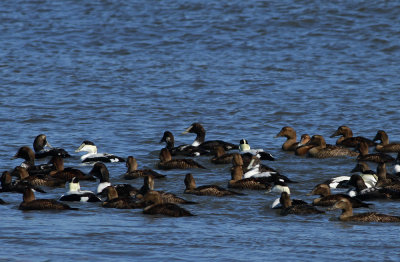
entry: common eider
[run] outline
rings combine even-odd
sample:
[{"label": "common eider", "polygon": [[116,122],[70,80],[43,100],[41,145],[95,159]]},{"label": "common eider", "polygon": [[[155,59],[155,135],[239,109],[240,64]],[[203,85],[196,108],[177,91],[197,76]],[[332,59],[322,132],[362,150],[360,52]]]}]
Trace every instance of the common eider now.
[{"label": "common eider", "polygon": [[79,180],[77,177],[72,177],[67,186],[68,186],[68,190],[65,194],[61,196],[59,200],[61,201],[92,202],[101,202],[101,199],[95,195],[92,191],[86,191],[88,190],[83,191],[80,189],[80,185]]},{"label": "common eider", "polygon": [[353,137],[353,133],[351,129],[347,126],[340,126],[330,137],[332,138],[337,136],[341,136],[336,140],[336,145],[338,145],[348,147],[355,147],[361,142],[365,142],[369,146],[373,146],[376,144],[371,140],[361,136]]},{"label": "common eider", "polygon": [[99,161],[104,162],[125,162],[125,159],[121,157],[106,153],[99,153],[98,154],[96,145],[93,142],[86,140],[82,142],[82,144],[74,151],[77,152],[89,152],[81,157],[81,161],[84,162],[95,162]]},{"label": "common eider", "polygon": [[242,193],[237,192],[230,190],[228,190],[216,185],[205,185],[198,187],[196,185],[195,180],[192,174],[188,173],[185,177],[184,181],[186,188],[184,191],[185,194],[191,194],[203,196],[215,196],[220,197],[224,196],[241,195],[245,195]]},{"label": "common eider", "polygon": [[326,213],[323,211],[318,209],[313,206],[308,204],[292,205],[292,200],[291,202],[290,195],[286,192],[282,192],[281,194],[280,201],[282,208],[280,212],[280,215],[285,216],[290,214],[301,215],[317,214]]},{"label": "common eider", "polygon": [[313,146],[308,152],[308,156],[316,158],[320,158],[339,157],[347,156],[354,157],[359,155],[360,154],[356,152],[344,147],[329,145],[327,145],[325,139],[320,135],[313,135],[310,141],[305,145],[313,145]]},{"label": "common eider", "polygon": [[34,140],[33,145],[33,147],[35,151],[35,158],[38,159],[44,158],[50,156],[59,156],[63,158],[71,157],[70,156],[70,155],[65,149],[61,148],[55,148],[51,146],[47,140],[47,136],[43,134],[39,134]]},{"label": "common eider", "polygon": [[20,211],[21,210],[79,210],[76,208],[71,208],[69,205],[65,204],[53,199],[35,199],[35,197],[34,193],[31,188],[26,188],[23,194],[23,200],[19,206]]},{"label": "common eider", "polygon": [[192,216],[193,216],[193,214],[187,210],[173,203],[163,203],[159,193],[157,192],[150,191],[144,195],[143,201],[146,203],[154,203],[142,209],[144,214],[157,215],[159,214],[173,217]]},{"label": "common eider", "polygon": [[382,130],[378,130],[377,134],[376,135],[373,140],[374,141],[381,141],[381,143],[377,144],[376,145],[375,150],[379,152],[400,152],[400,143],[389,143],[389,138],[386,132]]},{"label": "common eider", "polygon": [[129,180],[147,176],[151,175],[153,177],[158,179],[160,178],[164,178],[167,176],[165,175],[159,174],[159,173],[151,169],[138,169],[138,164],[136,159],[132,156],[128,156],[126,162],[127,172],[123,175],[124,179]]},{"label": "common eider", "polygon": [[172,159],[172,157],[168,149],[167,148],[163,148],[160,152],[159,157],[160,160],[158,164],[158,168],[166,170],[171,169],[182,169],[197,168],[201,168],[205,169],[205,167],[201,165],[192,159]]}]

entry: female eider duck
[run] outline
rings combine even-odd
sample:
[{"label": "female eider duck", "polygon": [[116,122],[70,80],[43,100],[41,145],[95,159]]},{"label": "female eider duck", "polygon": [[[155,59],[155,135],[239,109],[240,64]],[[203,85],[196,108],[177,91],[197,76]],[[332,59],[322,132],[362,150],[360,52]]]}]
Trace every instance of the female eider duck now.
[{"label": "female eider duck", "polygon": [[86,140],[82,142],[82,144],[74,151],[77,152],[89,152],[81,157],[81,161],[84,162],[95,162],[99,161],[104,162],[125,162],[125,159],[121,157],[116,156],[112,154],[104,153],[97,153],[97,148],[93,142]]},{"label": "female eider duck", "polygon": [[192,144],[192,146],[198,147],[204,150],[208,150],[212,153],[214,151],[216,146],[223,146],[225,150],[227,150],[238,149],[238,145],[237,145],[220,140],[213,140],[205,141],[205,138],[206,132],[202,125],[199,123],[193,123],[192,125],[183,132],[183,134],[191,133],[195,133],[196,134],[196,138]]},{"label": "female eider duck", "polygon": [[19,182],[27,183],[33,187],[41,186],[54,187],[64,187],[65,185],[65,181],[61,179],[56,178],[49,175],[30,175],[26,169],[22,167],[19,166],[14,169],[13,174],[13,175],[17,177]]},{"label": "female eider duck", "polygon": [[173,203],[163,203],[159,193],[157,192],[150,191],[144,195],[143,201],[146,203],[154,203],[142,209],[144,214],[157,215],[159,214],[173,217],[192,216],[193,216],[193,214],[186,210]]},{"label": "female eider duck", "polygon": [[226,153],[223,147],[224,146],[217,146],[215,149],[215,155],[210,161],[214,164],[227,164],[231,163],[233,158],[233,154],[231,153]]},{"label": "female eider duck", "polygon": [[360,154],[357,159],[359,161],[365,161],[379,163],[379,162],[383,162],[387,163],[388,162],[392,162],[396,160],[391,156],[387,154],[379,152],[380,153],[373,153],[369,154],[369,149],[368,145],[364,142],[360,142],[356,148],[360,153]]},{"label": "female eider duck", "polygon": [[303,156],[307,155],[308,151],[313,147],[315,146],[311,145],[307,145],[307,144],[311,139],[311,137],[307,134],[302,134],[301,137],[300,141],[297,146],[295,150],[295,155],[302,156]]},{"label": "female eider duck", "polygon": [[76,208],[72,208],[68,205],[52,199],[35,199],[35,197],[34,193],[31,188],[26,188],[23,194],[23,202],[19,205],[19,209],[22,210],[79,210]]},{"label": "female eider duck", "polygon": [[136,159],[132,156],[128,156],[126,162],[127,172],[123,175],[124,179],[128,180],[135,179],[141,177],[149,176],[150,175],[155,178],[164,178],[167,176],[158,173],[155,171],[151,169],[144,169],[138,170],[138,164]]},{"label": "female eider duck", "polygon": [[257,177],[243,178],[243,170],[242,166],[234,166],[231,172],[231,179],[228,183],[228,188],[242,189],[259,190],[267,190],[271,188],[270,180],[266,177]]},{"label": "female eider duck", "polygon": [[0,179],[1,183],[1,187],[0,192],[6,192],[23,193],[25,190],[25,188],[31,188],[35,191],[37,192],[46,193],[44,190],[37,186],[31,184],[29,181],[25,180],[20,180],[12,181],[12,179],[11,175],[9,171],[4,171]]},{"label": "female eider duck", "polygon": [[280,131],[275,137],[275,138],[280,137],[286,137],[287,139],[282,146],[282,150],[287,151],[295,151],[299,143],[298,141],[297,143],[297,137],[296,132],[292,127],[286,126],[280,130]]},{"label": "female eider duck", "polygon": [[[92,175],[100,179],[100,182],[96,190],[97,194],[105,195],[105,191],[104,190],[107,186],[111,186],[108,169],[105,164],[101,162],[97,162],[89,173],[89,175]],[[114,185],[114,186],[118,192],[118,195],[123,196],[135,196],[138,191],[137,189],[132,186],[128,184],[116,184],[118,185]]]},{"label": "female eider duck", "polygon": [[381,143],[377,144],[376,145],[375,150],[379,152],[400,152],[400,143],[389,143],[389,139],[387,134],[386,132],[382,130],[378,130],[377,134],[376,135],[373,140],[374,141],[381,141]]},{"label": "female eider duck", "polygon": [[71,179],[75,177],[79,179],[79,180],[83,180],[96,181],[96,178],[90,175],[86,174],[80,170],[75,168],[67,167],[69,168],[64,168],[64,159],[59,156],[53,156],[50,161],[49,163],[53,164],[55,170],[51,171],[49,175],[55,178],[66,181],[71,181]]},{"label": "female eider duck", "polygon": [[53,147],[48,143],[46,135],[42,134],[39,134],[35,139],[33,143],[33,147],[35,151],[35,158],[37,159],[44,158],[50,156],[59,156],[63,158],[65,158],[70,157],[70,156],[67,151],[61,148],[55,148]]},{"label": "female eider duck", "polygon": [[25,160],[20,166],[28,170],[29,174],[33,175],[38,174],[47,174],[51,171],[55,169],[54,168],[52,164],[47,164],[35,165],[35,154],[31,148],[27,146],[22,146],[12,158],[12,159],[21,158]]},{"label": "female eider duck", "polygon": [[196,156],[208,154],[211,153],[209,152],[211,151],[202,149],[196,146],[190,145],[191,144],[176,146],[175,148],[174,143],[175,143],[173,134],[169,131],[165,131],[162,138],[161,137],[160,143],[164,142],[166,143],[166,147],[170,152],[172,156],[180,155],[183,156]]},{"label": "female eider duck", "polygon": [[301,215],[317,214],[326,213],[323,211],[318,209],[313,206],[308,204],[292,205],[292,200],[291,202],[290,195],[286,192],[282,192],[281,194],[280,201],[282,208],[280,212],[280,215],[285,216],[290,214]]},{"label": "female eider duck", "polygon": [[338,145],[348,147],[355,147],[361,142],[365,142],[369,146],[373,146],[376,144],[371,140],[361,136],[353,137],[353,133],[351,129],[347,126],[340,126],[330,137],[332,138],[337,136],[341,136],[336,140],[336,145]]},{"label": "female eider duck", "polygon": [[320,135],[313,135],[307,145],[311,145],[313,146],[308,152],[308,156],[316,158],[342,157],[345,156],[355,157],[359,155],[360,154],[356,152],[344,147],[339,146],[327,145],[325,139]]},{"label": "female eider duck", "polygon": [[352,205],[348,199],[341,199],[333,205],[333,207],[329,210],[341,209],[343,213],[339,216],[339,220],[344,221],[367,222],[400,222],[400,216],[392,216],[384,214],[382,214],[374,212],[362,213],[353,215],[353,209]]},{"label": "female eider duck", "polygon": [[219,186],[215,185],[205,185],[198,187],[196,185],[195,180],[192,174],[188,173],[185,177],[184,183],[185,183],[186,188],[184,191],[185,194],[191,194],[203,196],[215,196],[219,197],[226,196],[239,195],[243,195],[245,194],[225,189]]},{"label": "female eider duck", "polygon": [[357,208],[364,207],[368,208],[370,204],[365,203],[356,198],[350,197],[349,195],[343,194],[331,194],[331,191],[329,186],[325,184],[319,184],[314,187],[314,188],[309,195],[320,195],[320,198],[314,199],[312,203],[312,204],[316,206],[330,206],[334,205],[337,201],[344,198],[349,200],[352,205],[353,208]]},{"label": "female eider duck", "polygon": [[172,157],[168,149],[167,148],[163,148],[160,152],[159,157],[160,160],[158,164],[158,168],[166,170],[171,169],[182,169],[197,168],[201,168],[205,169],[205,167],[204,167],[192,159],[172,159]]},{"label": "female eider duck", "polygon": [[68,184],[68,192],[60,197],[59,201],[67,201],[88,202],[101,202],[101,199],[95,195],[92,191],[83,191],[80,189],[80,185],[79,180],[77,177],[73,177]]},{"label": "female eider duck", "polygon": [[130,197],[120,197],[117,191],[113,186],[109,186],[105,188],[105,191],[107,195],[107,199],[102,203],[102,207],[107,208],[128,209],[144,208],[145,207],[145,203],[144,202],[136,201],[132,198]]}]

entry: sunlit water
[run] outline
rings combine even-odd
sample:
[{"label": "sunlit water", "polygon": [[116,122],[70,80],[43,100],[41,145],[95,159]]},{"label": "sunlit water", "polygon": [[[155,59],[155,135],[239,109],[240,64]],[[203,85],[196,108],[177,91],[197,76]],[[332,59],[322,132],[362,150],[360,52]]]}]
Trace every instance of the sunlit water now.
[{"label": "sunlit water", "polygon": [[[107,152],[126,157],[132,155],[138,159],[139,167],[157,168],[158,152],[164,146],[158,143],[166,129],[174,133],[177,144],[191,143],[195,136],[180,134],[193,122],[201,122],[207,131],[207,139],[221,139],[236,143],[245,137],[253,148],[262,148],[273,154],[278,160],[265,163],[300,183],[290,185],[293,197],[311,201],[314,197],[305,195],[317,184],[333,176],[348,175],[355,164],[354,158],[314,159],[300,157],[281,151],[282,138],[273,138],[282,127],[288,125],[294,127],[299,135],[303,133],[324,135],[328,143],[335,143],[335,139],[328,137],[341,125],[349,125],[355,134],[373,138],[379,129],[385,129],[392,141],[400,141],[399,112],[400,6],[396,1],[335,1],[331,3],[307,1],[17,1],[1,1],[0,6],[1,121],[0,168],[4,171],[20,164],[20,159],[10,160],[21,145],[31,146],[36,135],[44,132],[53,146],[63,147],[74,156],[64,164],[88,172],[92,166],[80,164],[80,154],[73,152],[84,139],[96,142],[100,152]],[[180,260],[184,261],[215,260],[246,261],[331,260],[364,261],[398,260],[398,224],[346,223],[336,221],[340,211],[330,211],[322,215],[308,217],[292,216],[282,217],[268,207],[278,195],[246,190],[246,196],[220,198],[183,195],[185,174],[190,171],[161,171],[168,179],[156,181],[156,189],[172,192],[200,204],[185,207],[197,216],[188,218],[155,217],[143,215],[141,210],[116,210],[89,203],[72,203],[80,211],[60,212],[23,212],[17,209],[23,196],[4,192],[0,197],[9,204],[0,207],[2,219],[0,229],[1,247],[0,258],[8,261],[47,260]],[[209,162],[209,156],[197,159],[207,170],[191,170],[198,185],[215,184],[226,187],[230,176],[229,165],[216,166]],[[400,203],[393,201],[374,201],[373,211],[400,215]],[[113,183],[126,183],[122,176],[126,169],[123,163],[108,164]],[[37,198],[57,198],[65,192],[64,188],[47,189],[48,194],[37,194]],[[95,190],[97,182],[81,182],[82,189]],[[142,179],[130,181],[135,187],[141,187]]]}]

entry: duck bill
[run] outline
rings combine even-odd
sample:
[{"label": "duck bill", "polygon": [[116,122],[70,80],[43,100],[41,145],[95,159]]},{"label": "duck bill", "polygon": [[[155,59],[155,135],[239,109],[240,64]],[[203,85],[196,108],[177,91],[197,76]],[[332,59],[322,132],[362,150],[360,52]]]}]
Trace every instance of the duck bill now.
[{"label": "duck bill", "polygon": [[335,137],[339,135],[338,132],[340,130],[336,130],[330,137],[331,138]]},{"label": "duck bill", "polygon": [[81,150],[85,145],[83,142],[75,151],[76,152],[80,152]]},{"label": "duck bill", "polygon": [[192,126],[191,126],[185,130],[182,134],[186,134],[190,132],[192,128]]}]

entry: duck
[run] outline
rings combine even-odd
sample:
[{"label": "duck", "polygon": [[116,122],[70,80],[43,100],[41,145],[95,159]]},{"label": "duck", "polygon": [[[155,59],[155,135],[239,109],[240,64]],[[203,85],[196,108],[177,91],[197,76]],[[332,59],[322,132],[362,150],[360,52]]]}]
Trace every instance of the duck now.
[{"label": "duck", "polygon": [[48,174],[51,176],[58,179],[63,180],[66,182],[71,180],[71,179],[75,177],[81,180],[96,181],[96,178],[90,175],[86,174],[80,170],[75,168],[67,167],[69,168],[64,168],[64,161],[62,157],[58,156],[53,156],[50,161],[49,163],[50,163],[54,166],[55,170],[52,171]]},{"label": "duck", "polygon": [[73,176],[67,186],[69,190],[63,195],[59,198],[59,201],[68,201],[87,202],[101,202],[101,199],[95,195],[92,191],[82,191],[80,188],[79,178]]},{"label": "duck", "polygon": [[77,208],[73,208],[68,205],[53,199],[36,199],[33,190],[30,188],[25,188],[23,195],[23,201],[20,203],[19,208],[21,210],[78,210]]},{"label": "duck", "polygon": [[325,140],[322,135],[313,135],[307,145],[311,145],[313,146],[308,152],[308,156],[316,158],[342,157],[344,156],[355,157],[359,155],[359,153],[348,149],[348,148],[338,146],[328,145],[327,145]]},{"label": "duck", "polygon": [[334,188],[332,189],[339,188],[347,188],[349,187],[348,182],[350,178],[350,176],[339,176],[337,177],[332,178],[325,180],[322,184],[328,185],[327,186],[330,188]]},{"label": "duck", "polygon": [[357,158],[358,161],[363,161],[379,163],[379,162],[383,162],[387,163],[388,162],[392,162],[396,160],[391,156],[382,152],[374,153],[369,154],[369,150],[368,145],[364,142],[360,142],[356,148],[360,153],[360,154]]},{"label": "duck", "polygon": [[307,145],[307,144],[311,139],[310,135],[308,134],[302,134],[301,137],[300,141],[294,151],[295,151],[295,155],[299,156],[303,156],[307,155],[308,151],[313,147],[315,146],[311,145]]},{"label": "duck", "polygon": [[12,174],[18,178],[18,183],[27,183],[33,187],[37,188],[38,187],[42,186],[53,187],[64,187],[65,185],[65,181],[57,178],[52,177],[49,175],[30,175],[26,169],[20,166],[16,166],[12,173]]},{"label": "duck", "polygon": [[173,134],[169,131],[165,131],[162,138],[161,137],[160,143],[165,142],[166,144],[166,148],[170,151],[172,156],[180,155],[181,156],[192,156],[190,157],[210,154],[210,150],[206,150],[189,144],[185,145],[175,146],[174,147],[175,143]]},{"label": "duck", "polygon": [[215,196],[219,197],[226,196],[240,195],[244,195],[245,194],[226,189],[216,185],[205,185],[198,187],[196,185],[195,179],[191,173],[187,173],[185,177],[184,181],[186,188],[184,191],[185,194],[192,194],[202,196]]},{"label": "duck", "polygon": [[255,155],[256,156],[261,160],[264,160],[275,161],[275,157],[270,153],[266,152],[262,149],[251,149],[251,148],[247,140],[245,139],[241,139],[239,142],[239,152],[242,156],[243,157],[248,157],[250,158]]},{"label": "duck", "polygon": [[282,192],[281,194],[280,201],[282,208],[280,212],[280,215],[285,216],[291,214],[302,215],[317,214],[321,214],[326,212],[316,208],[312,205],[307,204],[293,205],[290,196],[287,192]]},{"label": "duck", "polygon": [[227,164],[231,163],[233,158],[233,154],[231,153],[226,153],[223,146],[217,146],[215,149],[215,155],[210,161],[214,164]]},{"label": "duck", "polygon": [[220,145],[223,146],[226,151],[232,150],[234,149],[238,149],[239,147],[238,145],[220,140],[213,140],[205,141],[206,132],[204,128],[200,123],[196,122],[191,124],[191,126],[186,129],[182,134],[192,133],[196,133],[196,137],[192,145],[193,146],[198,147],[204,150],[209,150],[207,151],[213,152],[214,151],[216,146]]},{"label": "duck", "polygon": [[375,171],[371,170],[366,162],[362,161],[358,161],[356,165],[350,172],[352,173],[356,173],[360,175],[364,181],[367,187],[367,188],[374,187],[376,184],[378,180],[378,176],[377,176]]},{"label": "duck", "polygon": [[98,154],[96,145],[91,141],[87,140],[86,140],[82,142],[82,144],[74,151],[77,152],[89,152],[81,157],[81,161],[84,163],[89,162],[95,162],[99,161],[104,162],[125,162],[125,159],[121,157],[112,154],[104,153],[99,153]]},{"label": "duck", "polygon": [[45,158],[51,156],[59,156],[63,158],[71,157],[70,156],[70,155],[65,149],[61,148],[55,148],[50,145],[45,134],[39,134],[34,140],[33,144],[33,148],[35,152],[35,158],[38,159]]},{"label": "duck", "polygon": [[55,169],[54,168],[52,164],[47,164],[35,165],[35,154],[33,150],[29,147],[27,146],[23,146],[18,149],[18,150],[16,154],[10,159],[13,159],[20,158],[25,160],[20,166],[28,170],[28,171],[31,175],[42,174],[47,174],[51,171]]},{"label": "duck", "polygon": [[159,193],[154,191],[150,191],[145,194],[143,201],[146,203],[154,203],[152,204],[147,206],[143,209],[143,213],[145,214],[154,215],[164,215],[173,217],[194,216],[191,212],[173,203],[163,203]]},{"label": "duck", "polygon": [[160,152],[159,157],[160,160],[158,164],[158,168],[166,170],[171,169],[183,169],[196,168],[200,168],[204,169],[206,168],[192,159],[172,159],[172,157],[168,149],[167,148],[163,148]]},{"label": "duck", "polygon": [[120,197],[115,187],[111,186],[109,186],[104,189],[107,195],[107,199],[102,203],[102,207],[107,208],[128,209],[144,208],[145,207],[145,203],[140,201],[136,201],[130,197],[124,196],[126,197]]},{"label": "duck", "polygon": [[331,138],[335,137],[340,136],[336,141],[336,145],[338,145],[346,147],[356,147],[361,141],[367,143],[368,146],[375,146],[375,142],[367,138],[361,136],[353,137],[353,133],[351,129],[348,126],[342,125],[330,136]]},{"label": "duck", "polygon": [[132,156],[128,156],[126,162],[127,172],[123,175],[124,179],[128,180],[135,179],[141,177],[149,176],[150,175],[157,179],[166,177],[166,175],[160,174],[157,172],[151,169],[144,169],[138,170],[138,164],[136,159]]},{"label": "duck", "polygon": [[400,192],[396,190],[393,190],[389,188],[381,187],[374,187],[368,188],[365,184],[364,180],[362,179],[360,175],[356,174],[352,175],[349,181],[349,185],[353,186],[356,189],[348,191],[347,194],[358,199],[362,201],[366,200],[387,199],[400,199]]},{"label": "duck", "polygon": [[340,222],[341,221],[345,221],[368,222],[400,222],[400,216],[394,216],[372,212],[365,213],[353,214],[353,208],[351,202],[347,199],[343,198],[336,202],[330,210],[341,209],[342,213],[339,217]]},{"label": "duck", "polygon": [[387,133],[383,130],[378,130],[377,133],[374,138],[373,141],[381,141],[381,143],[377,144],[376,143],[375,150],[379,152],[384,152],[388,153],[391,152],[395,152],[399,153],[400,151],[400,143],[389,143],[389,139]]},{"label": "duck", "polygon": [[378,178],[378,180],[375,186],[378,187],[383,187],[387,189],[391,189],[393,190],[400,191],[400,178],[396,176],[391,174],[387,174],[386,164],[382,162],[378,164],[376,174]]},{"label": "duck", "polygon": [[[274,184],[271,189],[265,192],[266,193],[274,192],[275,193],[279,193],[280,196],[282,192],[287,192],[290,196],[291,192],[289,187],[283,180],[279,179],[278,180],[274,182]],[[280,197],[274,200],[270,207],[273,209],[281,209],[282,207],[281,203],[280,202]],[[300,205],[307,204],[305,201],[298,199],[291,199],[292,203],[292,205]]]},{"label": "duck", "polygon": [[[96,192],[101,195],[105,195],[107,193],[103,190],[108,186],[111,186],[108,169],[104,163],[102,162],[96,162],[89,173],[89,175],[92,175],[100,179],[100,183],[98,184]],[[118,195],[123,196],[134,196],[139,191],[136,188],[128,184],[116,184],[118,185],[113,185],[116,189],[118,191]]]},{"label": "duck", "polygon": [[231,172],[231,179],[228,183],[228,188],[244,189],[255,190],[266,190],[270,189],[272,185],[270,183],[268,178],[264,177],[257,177],[243,178],[243,168],[240,166],[234,166]]},{"label": "duck", "polygon": [[325,184],[317,184],[309,194],[310,195],[319,195],[320,197],[316,199],[313,200],[312,204],[316,206],[331,206],[335,204],[338,200],[345,198],[349,200],[352,205],[353,208],[357,208],[364,207],[369,208],[370,204],[365,203],[356,198],[350,197],[349,195],[343,194],[331,194],[331,191],[329,186]]},{"label": "duck", "polygon": [[0,192],[6,192],[23,193],[26,187],[27,188],[28,187],[33,189],[33,190],[37,192],[46,193],[44,190],[37,186],[33,185],[27,181],[25,180],[20,180],[12,181],[12,179],[11,175],[9,171],[4,171],[0,179],[1,183],[1,187]]},{"label": "duck", "polygon": [[282,137],[286,137],[287,139],[282,146],[282,150],[285,151],[295,151],[299,143],[298,141],[297,143],[297,136],[296,132],[292,127],[286,126],[280,130],[280,131],[275,137],[275,138]]}]

